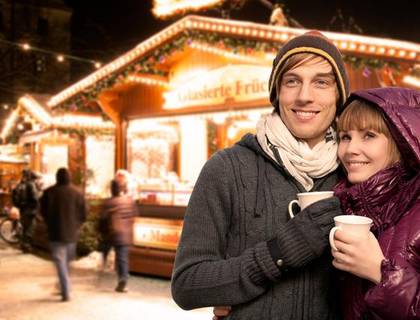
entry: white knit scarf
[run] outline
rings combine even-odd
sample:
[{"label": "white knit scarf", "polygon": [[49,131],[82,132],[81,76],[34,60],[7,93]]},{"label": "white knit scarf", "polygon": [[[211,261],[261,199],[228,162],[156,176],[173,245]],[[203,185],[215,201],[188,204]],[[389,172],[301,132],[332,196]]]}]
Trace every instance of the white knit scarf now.
[{"label": "white knit scarf", "polygon": [[338,166],[337,151],[338,146],[336,141],[335,132],[331,126],[326,134],[332,136],[332,139],[324,139],[311,149],[305,141],[296,139],[287,128],[277,113],[273,113],[260,119],[257,125],[257,140],[265,152],[273,159],[278,162],[274,153],[270,148],[270,145],[277,149],[281,160],[288,172],[299,182],[303,185],[306,191],[310,191],[313,187],[313,178],[320,178],[335,170]]}]

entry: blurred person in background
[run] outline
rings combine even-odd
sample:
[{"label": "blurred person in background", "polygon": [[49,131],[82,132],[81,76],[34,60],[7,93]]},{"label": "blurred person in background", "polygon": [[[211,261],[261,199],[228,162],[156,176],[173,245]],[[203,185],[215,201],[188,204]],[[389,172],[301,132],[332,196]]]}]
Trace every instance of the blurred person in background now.
[{"label": "blurred person in background", "polygon": [[126,190],[126,195],[130,196],[134,199],[138,198],[137,197],[137,186],[138,188],[137,182],[134,176],[128,171],[124,169],[118,169],[115,174],[114,179],[125,181],[127,192]]},{"label": "blurred person in background", "polygon": [[45,190],[41,199],[41,214],[47,226],[49,243],[53,260],[56,267],[60,285],[62,301],[70,301],[70,296],[69,263],[75,257],[76,251],[76,246],[79,236],[79,231],[81,226],[86,219],[87,213],[87,207],[83,193],[71,184],[70,173],[67,168],[59,168],[56,174],[56,184],[50,187]]},{"label": "blurred person in background", "polygon": [[115,252],[115,262],[118,279],[118,283],[115,289],[118,292],[127,292],[127,283],[129,275],[128,264],[128,254],[129,248],[132,243],[133,233],[133,227],[134,217],[138,215],[137,205],[133,199],[127,193],[127,182],[125,178],[121,176],[117,176],[111,182],[111,198],[104,201],[100,214],[99,221],[99,229],[102,235],[103,241],[103,264],[106,265],[106,257],[112,246]]},{"label": "blurred person in background", "polygon": [[[125,190],[124,194],[135,200],[137,193],[137,183],[134,177],[130,173],[130,172],[124,169],[118,169],[114,176],[114,180],[118,181],[121,185],[125,185]],[[101,234],[100,239],[99,246],[99,250],[101,253],[101,262],[100,271],[106,271],[106,269],[110,268],[110,264],[115,256],[111,256],[110,262],[108,258],[109,257],[112,249],[112,245],[107,242],[106,238],[103,233],[99,230]]]},{"label": "blurred person in background", "polygon": [[42,192],[37,183],[38,177],[35,173],[28,169],[24,169],[22,172],[22,177],[20,181],[12,191],[12,202],[15,207],[19,209],[21,222],[23,228],[21,242],[21,248],[23,252],[28,252],[32,250],[32,240],[35,218],[39,208],[39,200]]}]

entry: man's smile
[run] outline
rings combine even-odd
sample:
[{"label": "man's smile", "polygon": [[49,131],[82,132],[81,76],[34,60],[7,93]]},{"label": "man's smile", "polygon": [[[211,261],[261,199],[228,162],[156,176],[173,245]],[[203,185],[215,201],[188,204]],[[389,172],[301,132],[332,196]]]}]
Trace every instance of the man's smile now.
[{"label": "man's smile", "polygon": [[301,120],[310,120],[314,118],[319,112],[320,111],[308,111],[296,110],[292,110],[295,114],[298,119]]}]

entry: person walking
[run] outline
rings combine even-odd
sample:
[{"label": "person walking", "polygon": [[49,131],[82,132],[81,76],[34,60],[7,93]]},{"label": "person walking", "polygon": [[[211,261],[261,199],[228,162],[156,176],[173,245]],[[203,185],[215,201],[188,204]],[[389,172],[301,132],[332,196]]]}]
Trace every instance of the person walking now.
[{"label": "person walking", "polygon": [[333,223],[333,217],[341,213],[339,201],[334,197],[316,202],[303,210],[291,220],[288,213],[288,205],[298,192],[331,190],[338,180],[337,173],[337,145],[333,123],[337,111],[341,109],[348,95],[348,79],[340,52],[325,36],[315,30],[292,39],[282,46],[273,62],[273,66],[269,81],[269,96],[275,111],[258,121],[256,135],[248,134],[232,147],[218,152],[212,156],[204,166],[193,190],[185,215],[183,229],[176,255],[171,287],[174,300],[183,310],[216,305],[215,316],[225,316],[230,319],[295,319],[340,319],[335,287],[332,278],[332,268],[329,250],[328,235]]},{"label": "person walking", "polygon": [[79,235],[79,230],[82,224],[86,220],[87,212],[86,203],[83,194],[72,184],[69,170],[65,168],[59,168],[56,174],[56,184],[46,189],[41,199],[41,213],[48,229],[48,237],[52,256],[58,275],[60,285],[62,301],[70,301],[69,262],[75,257],[76,245]]},{"label": "person walking", "polygon": [[12,204],[19,209],[22,228],[22,235],[20,241],[21,248],[23,252],[30,252],[32,249],[32,237],[33,235],[35,218],[39,208],[39,201],[42,191],[38,189],[36,182],[37,178],[35,173],[28,169],[24,169],[22,172],[22,177],[20,181],[12,191]]},{"label": "person walking", "polygon": [[111,193],[112,197],[104,201],[100,215],[99,222],[99,227],[105,244],[113,247],[116,255],[116,265],[118,277],[118,283],[115,289],[118,292],[127,292],[127,283],[129,275],[128,262],[128,258],[129,248],[132,243],[134,217],[138,215],[137,206],[132,197],[127,194],[128,190],[126,180],[118,177],[111,181]]},{"label": "person walking", "polygon": [[344,271],[340,276],[341,305],[344,318],[350,320],[375,319],[392,320],[419,319],[420,313],[420,128],[420,91],[400,88],[379,88],[354,92],[349,98],[346,109],[340,117],[338,123],[339,144],[338,154],[347,175],[335,188],[335,192],[342,204],[343,211],[350,215],[360,215],[372,218],[373,224],[369,237],[365,239],[357,237],[340,230],[336,231],[334,242],[339,251],[332,250],[334,268]]}]

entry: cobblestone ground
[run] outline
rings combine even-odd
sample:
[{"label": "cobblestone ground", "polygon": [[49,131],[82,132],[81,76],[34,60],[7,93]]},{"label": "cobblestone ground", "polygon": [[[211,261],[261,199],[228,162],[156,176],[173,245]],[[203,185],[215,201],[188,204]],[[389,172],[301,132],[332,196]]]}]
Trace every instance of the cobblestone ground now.
[{"label": "cobblestone ground", "polygon": [[113,290],[116,284],[115,274],[110,271],[99,273],[93,265],[82,260],[74,263],[71,269],[71,280],[72,286],[71,301],[63,303],[56,287],[57,279],[52,263],[44,253],[40,252],[36,254],[24,254],[0,241],[0,320],[59,320],[82,319],[122,319],[126,320],[135,319],[158,319],[181,320],[203,319],[210,320],[212,316],[211,308],[188,311],[183,311],[171,300],[169,280],[133,275],[129,278],[129,293],[118,293]]}]

